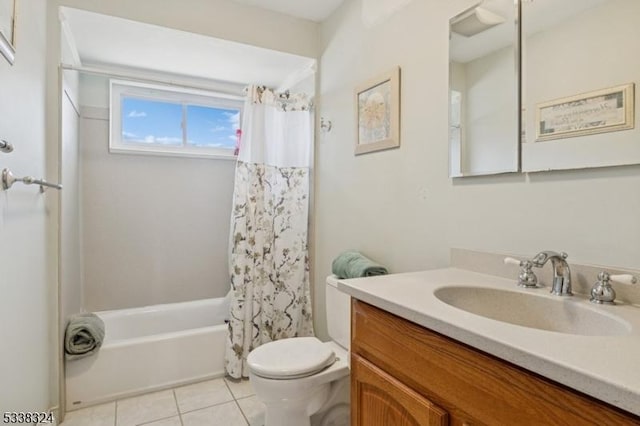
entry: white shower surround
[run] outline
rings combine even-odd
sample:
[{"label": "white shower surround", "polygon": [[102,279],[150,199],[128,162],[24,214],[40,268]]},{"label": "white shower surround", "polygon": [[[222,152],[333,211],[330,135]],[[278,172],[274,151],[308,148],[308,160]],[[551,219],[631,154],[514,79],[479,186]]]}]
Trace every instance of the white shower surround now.
[{"label": "white shower surround", "polygon": [[106,335],[103,346],[96,355],[66,363],[67,410],[72,410],[121,398],[224,375],[224,351],[227,328],[225,323],[229,310],[228,297],[111,311],[96,312],[105,323]]}]

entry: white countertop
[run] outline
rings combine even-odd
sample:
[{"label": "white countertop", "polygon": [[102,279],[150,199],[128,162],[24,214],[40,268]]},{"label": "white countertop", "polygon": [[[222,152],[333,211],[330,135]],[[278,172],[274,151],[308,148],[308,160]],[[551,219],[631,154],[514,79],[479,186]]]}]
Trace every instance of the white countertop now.
[{"label": "white countertop", "polygon": [[628,322],[632,328],[631,334],[620,336],[585,336],[546,331],[509,324],[469,313],[438,300],[433,293],[437,288],[449,286],[468,286],[487,287],[531,293],[557,299],[562,297],[550,295],[548,288],[524,289],[517,287],[516,281],[455,268],[447,268],[428,271],[343,280],[339,280],[338,289],[353,297],[432,330],[510,362],[640,416],[640,307],[631,305],[595,305],[579,295],[566,298],[568,303],[584,303],[591,308],[608,312]]}]

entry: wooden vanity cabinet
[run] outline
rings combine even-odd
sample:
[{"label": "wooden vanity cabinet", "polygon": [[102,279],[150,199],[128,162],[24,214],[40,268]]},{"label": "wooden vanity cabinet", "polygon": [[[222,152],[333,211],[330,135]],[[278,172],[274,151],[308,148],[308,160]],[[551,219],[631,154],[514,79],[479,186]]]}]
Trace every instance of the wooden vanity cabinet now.
[{"label": "wooden vanity cabinet", "polygon": [[595,425],[602,426],[625,425],[640,425],[640,418],[497,358],[360,301],[352,299],[351,384],[351,426],[502,425],[508,426],[531,425]]}]

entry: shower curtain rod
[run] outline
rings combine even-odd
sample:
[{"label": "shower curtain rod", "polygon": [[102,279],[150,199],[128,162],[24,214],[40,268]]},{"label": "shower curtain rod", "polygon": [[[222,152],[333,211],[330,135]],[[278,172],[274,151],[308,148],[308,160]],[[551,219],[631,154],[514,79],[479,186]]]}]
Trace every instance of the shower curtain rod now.
[{"label": "shower curtain rod", "polygon": [[196,90],[201,90],[210,92],[214,92],[237,99],[244,99],[243,94],[243,87],[237,91],[233,91],[229,89],[222,89],[212,86],[200,85],[188,83],[184,83],[174,80],[150,77],[140,73],[129,73],[116,70],[103,69],[98,67],[77,66],[69,64],[61,63],[59,67],[63,70],[77,71],[81,73],[106,76],[115,78],[130,79],[142,82],[169,85]]}]

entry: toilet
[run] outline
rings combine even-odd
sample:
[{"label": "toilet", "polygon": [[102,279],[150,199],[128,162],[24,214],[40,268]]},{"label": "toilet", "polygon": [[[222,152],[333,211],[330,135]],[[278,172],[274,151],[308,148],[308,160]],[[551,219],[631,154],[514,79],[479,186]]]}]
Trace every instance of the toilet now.
[{"label": "toilet", "polygon": [[350,334],[350,296],[337,290],[337,277],[329,276],[326,280],[326,304],[328,331],[332,341],[322,342],[314,337],[301,337],[284,339],[267,343],[253,350],[248,356],[247,361],[250,372],[250,381],[258,399],[266,405],[264,426],[349,426],[349,356]]}]

